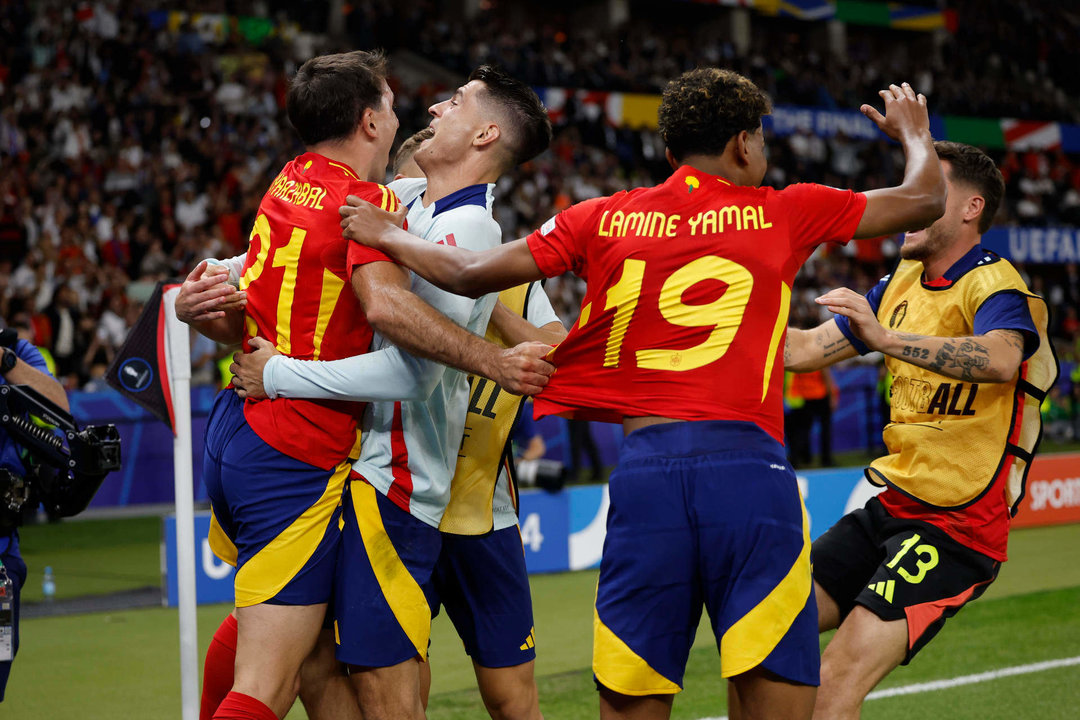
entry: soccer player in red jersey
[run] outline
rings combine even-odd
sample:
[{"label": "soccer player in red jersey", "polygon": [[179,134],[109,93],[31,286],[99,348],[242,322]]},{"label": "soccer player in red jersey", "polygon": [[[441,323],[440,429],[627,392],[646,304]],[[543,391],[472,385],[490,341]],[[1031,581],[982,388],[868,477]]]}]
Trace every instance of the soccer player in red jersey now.
[{"label": "soccer player in red jersey", "polygon": [[1045,301],[1033,295],[1010,263],[979,246],[980,236],[989,228],[1004,192],[1004,179],[990,157],[972,146],[940,141],[934,145],[944,168],[949,191],[946,214],[928,228],[906,234],[899,265],[864,297],[846,288],[834,289],[816,300],[838,316],[810,331],[789,329],[784,364],[796,371],[813,370],[869,351],[881,351],[893,376],[889,423],[882,434],[889,453],[871,463],[865,477],[886,490],[838,521],[813,543],[815,593],[821,631],[839,628],[825,650],[814,717],[857,719],[868,692],[899,664],[907,664],[966,603],[979,597],[995,578],[1006,555],[1011,516],[1023,492],[1024,479],[1042,430],[1039,406],[1058,374],[1048,333]]},{"label": "soccer player in red jersey", "polygon": [[[261,202],[240,284],[247,301],[244,311],[193,323],[205,334],[226,341],[268,339],[281,353],[304,359],[337,359],[367,352],[374,327],[406,348],[435,346],[426,354],[501,379],[519,390],[537,390],[543,382],[542,361],[519,353],[491,350],[481,339],[462,330],[410,292],[406,273],[383,255],[345,242],[337,223],[336,208],[350,195],[393,211],[398,201],[391,191],[370,181],[383,176],[397,123],[381,54],[357,52],[313,58],[299,70],[288,91],[288,116],[309,151],[285,165]],[[316,645],[332,588],[340,538],[341,495],[359,446],[360,403],[282,399],[245,402],[228,389],[217,397],[208,423],[204,476],[214,512],[210,540],[214,552],[237,567],[235,585],[237,634],[233,689],[213,713],[216,719],[283,717],[294,701],[300,665]]]},{"label": "soccer player in red jersey", "polygon": [[798,268],[818,244],[885,234],[928,224],[941,215],[945,200],[944,180],[931,140],[925,100],[905,84],[882,91],[886,115],[864,105],[863,111],[904,148],[908,163],[902,185],[861,194],[814,185],[795,185],[781,191],[758,187],[766,170],[761,118],[770,111],[770,99],[745,77],[722,69],[695,69],[666,87],[658,117],[673,175],[661,185],[583,202],[560,213],[528,238],[475,254],[419,241],[397,227],[401,217],[361,206],[342,207],[346,235],[380,249],[435,283],[459,293],[478,294],[571,270],[588,280],[579,322],[552,355],[558,370],[536,401],[536,412],[622,422],[627,436],[610,485],[611,502],[594,619],[594,667],[603,718],[667,718],[704,605],[708,609],[720,649],[723,675],[733,680],[732,710],[739,717],[808,718],[812,712],[819,667],[816,610],[811,585],[809,536],[796,480],[782,447],[783,342],[792,283]]}]

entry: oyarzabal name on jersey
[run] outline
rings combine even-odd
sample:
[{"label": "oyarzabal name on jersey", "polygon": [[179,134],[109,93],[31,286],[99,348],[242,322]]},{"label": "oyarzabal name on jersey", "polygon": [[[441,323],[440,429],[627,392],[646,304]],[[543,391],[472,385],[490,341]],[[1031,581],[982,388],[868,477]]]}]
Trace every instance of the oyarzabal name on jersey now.
[{"label": "oyarzabal name on jersey", "polygon": [[305,182],[301,183],[294,180],[288,180],[284,174],[280,174],[271,185],[268,191],[269,195],[299,206],[304,206],[319,210],[323,209],[322,200],[328,192],[325,188]]},{"label": "oyarzabal name on jersey", "polygon": [[[658,211],[642,211],[625,213],[621,211],[605,211],[601,217],[598,230],[599,237],[623,237],[629,235],[641,237],[676,237],[679,233],[682,216],[678,214],[668,214]],[[773,227],[773,223],[765,219],[763,206],[728,205],[721,208],[698,212],[686,220],[691,236],[722,233],[726,231],[763,230]]]}]

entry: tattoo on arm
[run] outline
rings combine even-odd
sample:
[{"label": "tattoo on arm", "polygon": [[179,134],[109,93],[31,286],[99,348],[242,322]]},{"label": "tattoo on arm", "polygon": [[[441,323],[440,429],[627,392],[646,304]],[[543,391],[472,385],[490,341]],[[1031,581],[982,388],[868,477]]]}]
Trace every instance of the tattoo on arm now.
[{"label": "tattoo on arm", "polygon": [[850,347],[850,343],[846,337],[842,336],[837,340],[830,340],[826,335],[818,335],[815,342],[821,347],[823,354],[823,358],[826,360]]},{"label": "tattoo on arm", "polygon": [[930,365],[930,369],[939,371],[944,368],[960,368],[962,380],[975,381],[975,371],[985,372],[990,367],[989,351],[984,345],[972,339],[965,339],[957,346],[952,343],[945,342]]},{"label": "tattoo on arm", "polygon": [[1023,334],[1020,331],[1008,329],[1000,329],[993,332],[998,334],[1011,346],[1023,352],[1025,343]]}]

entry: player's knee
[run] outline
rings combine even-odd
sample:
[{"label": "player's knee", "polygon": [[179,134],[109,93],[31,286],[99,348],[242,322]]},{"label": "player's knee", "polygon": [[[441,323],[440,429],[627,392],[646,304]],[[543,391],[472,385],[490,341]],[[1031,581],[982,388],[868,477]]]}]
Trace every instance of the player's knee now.
[{"label": "player's knee", "polygon": [[541,720],[535,683],[519,683],[513,688],[506,688],[503,692],[493,693],[484,693],[483,698],[487,710],[492,720]]}]

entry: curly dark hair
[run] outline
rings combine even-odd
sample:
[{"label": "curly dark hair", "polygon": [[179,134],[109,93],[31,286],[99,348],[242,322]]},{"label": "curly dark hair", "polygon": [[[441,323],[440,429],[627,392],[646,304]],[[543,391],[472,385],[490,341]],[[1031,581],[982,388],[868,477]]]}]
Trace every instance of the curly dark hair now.
[{"label": "curly dark hair", "polygon": [[991,227],[1005,191],[1005,184],[1002,174],[991,158],[976,147],[960,143],[947,141],[935,141],[934,147],[939,159],[950,162],[949,179],[954,183],[963,184],[975,190],[984,198],[985,204],[978,221],[978,232],[982,234],[988,231]]},{"label": "curly dark hair", "polygon": [[732,137],[743,131],[752,132],[760,126],[762,117],[772,112],[772,105],[768,95],[747,78],[735,72],[717,68],[698,68],[687,72],[668,83],[664,91],[659,111],[659,128],[661,136],[676,159],[682,159],[692,155],[720,155]]},{"label": "curly dark hair", "polygon": [[365,110],[380,107],[387,70],[387,61],[381,50],[371,52],[357,51],[319,56],[310,59],[302,65],[290,83],[286,103],[288,118],[305,146],[313,146],[322,142],[347,138],[354,133],[360,124]]}]

